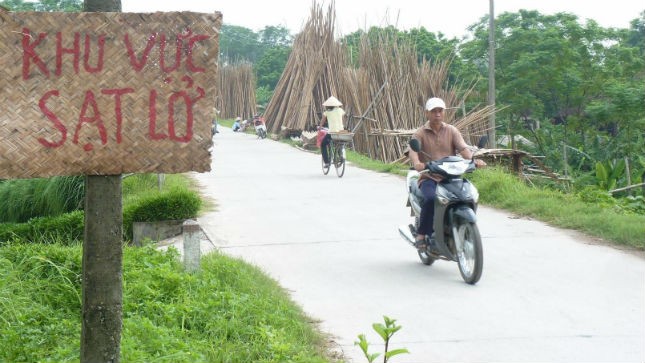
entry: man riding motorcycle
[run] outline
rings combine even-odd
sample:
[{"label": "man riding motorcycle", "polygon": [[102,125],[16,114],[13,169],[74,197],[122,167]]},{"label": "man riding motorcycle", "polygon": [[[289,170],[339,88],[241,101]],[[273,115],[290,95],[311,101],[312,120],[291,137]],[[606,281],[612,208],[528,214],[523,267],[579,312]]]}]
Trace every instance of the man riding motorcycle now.
[{"label": "man riding motorcycle", "polygon": [[[416,131],[412,137],[418,140],[421,148],[419,152],[410,149],[408,155],[415,170],[420,171],[425,170],[427,162],[454,155],[456,150],[464,159],[472,159],[473,155],[460,132],[457,128],[444,122],[446,106],[441,98],[433,97],[428,99],[425,105],[425,115],[427,122]],[[419,188],[422,192],[424,197],[419,224],[416,237],[415,246],[419,249],[433,248],[433,232],[434,204],[437,184],[441,179],[440,175],[424,173],[419,177]],[[482,160],[475,160],[476,167],[482,167],[487,164]],[[430,247],[426,241],[426,235],[430,236]]]}]

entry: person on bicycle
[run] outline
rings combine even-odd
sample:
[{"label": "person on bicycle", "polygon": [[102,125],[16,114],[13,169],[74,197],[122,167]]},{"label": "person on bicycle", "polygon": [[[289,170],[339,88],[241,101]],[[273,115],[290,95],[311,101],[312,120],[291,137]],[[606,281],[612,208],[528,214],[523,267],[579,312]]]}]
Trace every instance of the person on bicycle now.
[{"label": "person on bicycle", "polygon": [[[338,132],[344,130],[343,119],[345,112],[342,108],[342,104],[338,99],[332,96],[322,103],[325,108],[321,121],[318,127],[319,130],[324,127],[326,122],[328,125],[328,132]],[[323,159],[326,167],[330,164],[329,156],[327,152],[327,146],[331,141],[331,135],[327,134],[322,140],[320,147]]]}]

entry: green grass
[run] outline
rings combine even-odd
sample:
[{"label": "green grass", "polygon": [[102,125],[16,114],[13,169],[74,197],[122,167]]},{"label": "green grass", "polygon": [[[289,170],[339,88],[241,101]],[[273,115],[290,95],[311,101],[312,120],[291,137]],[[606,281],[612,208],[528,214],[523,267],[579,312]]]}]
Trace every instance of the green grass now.
[{"label": "green grass", "polygon": [[[185,272],[174,249],[162,253],[151,246],[141,248],[125,247],[124,258],[123,328],[121,346],[121,362],[327,362],[323,351],[324,339],[279,285],[255,267],[217,253],[208,254],[201,259],[201,272],[190,274]],[[81,247],[46,244],[16,244],[0,248],[0,333],[0,362],[52,362],[79,361],[81,294]]]},{"label": "green grass", "polygon": [[527,185],[511,174],[498,167],[490,167],[474,172],[470,178],[480,191],[480,203],[484,204],[541,220],[555,226],[577,230],[616,244],[629,246],[645,251],[645,215],[626,213],[615,207],[597,203],[584,202],[577,194],[567,194],[556,190],[534,187]]},{"label": "green grass", "polygon": [[161,190],[159,188],[159,183],[158,174],[136,174],[123,179],[122,186],[123,203],[124,208],[138,200],[148,198],[157,194],[161,191],[179,190],[188,191],[192,185],[192,181],[185,174],[173,174],[163,175]]},{"label": "green grass", "polygon": [[[124,246],[123,325],[121,344],[121,362],[328,362],[325,338],[311,321],[276,282],[251,265],[218,253],[211,253],[201,259],[201,272],[192,275],[185,272],[174,249],[162,253],[150,245],[141,248]],[[80,356],[81,304],[81,244],[53,236],[43,236],[41,243],[26,243],[10,242],[0,247],[0,316],[0,362],[77,362]],[[138,201],[160,195],[155,174],[130,176],[123,180],[124,208]],[[192,180],[184,175],[166,175],[161,192],[193,189]]]},{"label": "green grass", "polygon": [[81,208],[84,194],[84,177],[80,176],[70,177],[60,177],[45,178],[5,180],[0,183],[0,223],[22,223],[34,217],[45,216],[55,216]]}]

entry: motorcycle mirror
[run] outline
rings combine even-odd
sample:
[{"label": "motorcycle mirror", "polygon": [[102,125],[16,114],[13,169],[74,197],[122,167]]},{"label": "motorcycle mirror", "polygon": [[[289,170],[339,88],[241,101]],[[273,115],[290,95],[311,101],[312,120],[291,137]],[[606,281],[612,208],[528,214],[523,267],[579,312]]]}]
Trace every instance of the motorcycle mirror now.
[{"label": "motorcycle mirror", "polygon": [[416,152],[419,152],[420,150],[420,144],[418,140],[416,139],[412,139],[409,141],[409,145],[412,150]]}]

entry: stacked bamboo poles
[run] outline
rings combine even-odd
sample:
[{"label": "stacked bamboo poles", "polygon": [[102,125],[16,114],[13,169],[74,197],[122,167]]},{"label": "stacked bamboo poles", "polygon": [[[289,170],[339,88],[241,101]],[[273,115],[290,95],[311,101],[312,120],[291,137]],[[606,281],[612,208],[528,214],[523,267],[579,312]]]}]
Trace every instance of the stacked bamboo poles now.
[{"label": "stacked bamboo poles", "polygon": [[[415,130],[426,122],[424,114],[425,99],[435,96],[443,98],[448,106],[446,121],[460,129],[469,143],[475,143],[486,131],[488,117],[493,110],[487,107],[468,112],[461,106],[474,89],[474,85],[467,86],[459,85],[447,86],[450,60],[430,63],[424,60],[419,62],[414,46],[383,34],[375,39],[365,35],[360,39],[359,58],[355,67],[349,64],[346,47],[334,40],[334,12],[332,3],[324,16],[321,8],[314,3],[309,20],[294,42],[292,53],[265,113],[271,132],[276,133],[284,129],[304,131],[309,130],[320,121],[323,100],[333,95],[343,102],[345,110],[349,116],[347,128],[356,132],[353,149],[372,158],[387,162],[399,160],[407,147],[407,142]],[[354,129],[361,121],[361,127]]]},{"label": "stacked bamboo poles", "polygon": [[279,133],[283,128],[295,130],[301,130],[310,129],[317,124],[322,112],[322,102],[332,95],[338,95],[339,85],[345,65],[345,58],[342,46],[334,40],[334,29],[335,15],[332,2],[324,15],[322,8],[315,3],[312,7],[310,17],[303,29],[295,38],[293,48],[282,75],[267,106],[264,116],[267,121],[267,126],[271,133]]},{"label": "stacked bamboo poles", "polygon": [[256,82],[251,63],[246,62],[233,65],[221,66],[218,73],[218,83],[216,99],[216,106],[220,112],[219,118],[234,118],[239,116],[243,119],[250,119],[257,111],[255,93],[255,86]]}]

